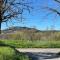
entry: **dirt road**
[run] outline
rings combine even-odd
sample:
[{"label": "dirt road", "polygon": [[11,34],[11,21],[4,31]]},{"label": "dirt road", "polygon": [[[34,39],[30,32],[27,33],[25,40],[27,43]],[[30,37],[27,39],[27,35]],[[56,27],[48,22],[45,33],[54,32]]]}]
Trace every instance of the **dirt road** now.
[{"label": "dirt road", "polygon": [[50,48],[45,49],[37,48],[17,48],[18,51],[24,53],[30,57],[28,58],[31,58],[33,60],[60,60],[60,55],[58,55],[56,54],[60,52],[60,47],[59,49],[57,48],[52,48],[54,49]]}]

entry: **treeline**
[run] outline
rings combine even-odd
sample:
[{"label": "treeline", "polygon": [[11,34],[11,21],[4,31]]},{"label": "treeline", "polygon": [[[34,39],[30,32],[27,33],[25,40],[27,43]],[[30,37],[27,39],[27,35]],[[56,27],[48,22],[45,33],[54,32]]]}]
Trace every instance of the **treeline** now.
[{"label": "treeline", "polygon": [[60,40],[60,32],[52,31],[39,31],[29,30],[25,30],[23,31],[17,31],[14,33],[2,34],[0,35],[0,39],[4,39],[13,40]]}]

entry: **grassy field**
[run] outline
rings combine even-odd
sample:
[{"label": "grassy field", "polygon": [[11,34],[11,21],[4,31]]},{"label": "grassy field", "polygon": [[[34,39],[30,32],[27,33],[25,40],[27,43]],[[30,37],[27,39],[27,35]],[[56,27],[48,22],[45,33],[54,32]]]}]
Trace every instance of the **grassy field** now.
[{"label": "grassy field", "polygon": [[[58,40],[34,40],[36,41],[32,40],[34,41],[28,40],[0,40],[0,45],[3,43],[4,44],[13,46],[17,48],[60,48],[60,40],[56,41]],[[20,54],[16,54],[15,50],[9,47],[0,46],[0,60],[29,60],[28,56],[25,55],[21,53]]]},{"label": "grassy field", "polygon": [[[32,40],[34,41],[28,40],[0,40],[0,45],[3,44],[9,45],[13,46],[17,48],[60,48],[60,40],[34,40],[36,41]],[[29,60],[28,56],[25,55],[21,53],[20,54],[16,54],[15,50],[9,47],[0,46],[0,60]]]},{"label": "grassy field", "polygon": [[14,50],[8,47],[0,47],[0,60],[29,60],[27,56],[22,54],[23,53],[19,54],[16,54]]},{"label": "grassy field", "polygon": [[36,41],[32,40],[34,41],[28,40],[0,40],[0,43],[9,44],[7,45],[15,46],[17,48],[60,48],[60,40],[34,40]]}]

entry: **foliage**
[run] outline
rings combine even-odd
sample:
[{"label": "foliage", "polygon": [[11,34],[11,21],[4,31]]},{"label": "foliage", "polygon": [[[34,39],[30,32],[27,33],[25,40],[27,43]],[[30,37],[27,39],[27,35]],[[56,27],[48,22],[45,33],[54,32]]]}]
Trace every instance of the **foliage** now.
[{"label": "foliage", "polygon": [[0,60],[28,60],[28,57],[27,56],[22,54],[22,52],[19,56],[19,54],[16,55],[15,51],[12,49],[8,47],[0,47]]}]

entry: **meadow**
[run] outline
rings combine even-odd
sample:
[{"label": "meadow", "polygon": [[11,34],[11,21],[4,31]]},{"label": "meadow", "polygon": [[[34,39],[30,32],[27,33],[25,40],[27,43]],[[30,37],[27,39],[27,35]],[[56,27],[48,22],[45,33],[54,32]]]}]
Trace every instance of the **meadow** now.
[{"label": "meadow", "polygon": [[32,40],[34,41],[28,40],[0,40],[0,43],[3,43],[8,45],[13,46],[16,48],[60,48],[60,40],[34,40],[36,41]]}]

